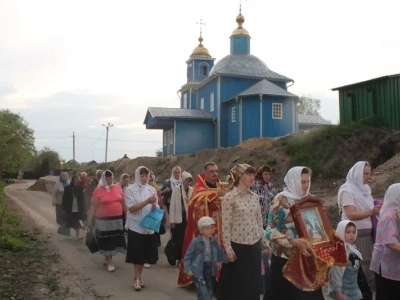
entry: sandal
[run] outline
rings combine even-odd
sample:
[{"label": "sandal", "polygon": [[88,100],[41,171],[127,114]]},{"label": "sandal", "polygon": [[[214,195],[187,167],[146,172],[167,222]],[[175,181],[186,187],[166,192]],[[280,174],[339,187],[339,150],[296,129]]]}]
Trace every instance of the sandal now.
[{"label": "sandal", "polygon": [[142,287],[141,286],[141,280],[138,278],[134,278],[134,284],[133,284],[135,291],[140,291]]}]

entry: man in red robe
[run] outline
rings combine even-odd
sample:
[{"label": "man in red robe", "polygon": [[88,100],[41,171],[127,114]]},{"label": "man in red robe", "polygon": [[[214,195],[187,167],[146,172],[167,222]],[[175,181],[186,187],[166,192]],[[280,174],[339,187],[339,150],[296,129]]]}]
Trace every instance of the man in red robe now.
[{"label": "man in red robe", "polygon": [[[216,226],[214,237],[218,242],[221,247],[223,248],[221,232],[221,201],[226,192],[224,189],[219,188],[218,169],[215,163],[211,162],[207,162],[204,167],[204,174],[199,174],[195,182],[194,190],[189,203],[187,219],[187,226],[182,251],[182,257],[183,258],[191,241],[199,235],[200,233],[198,229],[197,223],[200,218],[204,216],[208,216],[214,219]],[[190,277],[184,272],[183,259],[180,266],[180,270],[178,280],[178,285],[188,285],[192,283],[192,278]]]}]

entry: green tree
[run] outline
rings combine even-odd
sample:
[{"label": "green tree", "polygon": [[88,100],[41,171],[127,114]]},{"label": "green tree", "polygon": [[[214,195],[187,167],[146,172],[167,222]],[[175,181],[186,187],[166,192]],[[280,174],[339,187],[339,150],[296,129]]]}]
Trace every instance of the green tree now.
[{"label": "green tree", "polygon": [[321,100],[317,99],[303,95],[304,96],[300,97],[297,105],[298,110],[298,114],[320,116]]},{"label": "green tree", "polygon": [[75,169],[81,166],[80,165],[77,161],[76,161],[72,159],[70,160],[62,166],[64,167],[62,168],[69,169]]},{"label": "green tree", "polygon": [[49,170],[52,169],[59,169],[61,168],[60,159],[61,159],[59,153],[53,150],[46,146],[41,150],[39,151],[33,161],[34,161],[33,165],[34,171],[35,174],[40,177],[41,176],[45,176],[49,175]]},{"label": "green tree", "polygon": [[18,172],[19,169],[24,168],[35,153],[34,136],[34,131],[28,127],[28,124],[23,117],[18,114],[13,113],[9,110],[2,109],[0,112],[0,179],[2,178],[3,172]]},{"label": "green tree", "polygon": [[156,157],[162,157],[163,155],[161,147],[160,149],[156,150]]}]

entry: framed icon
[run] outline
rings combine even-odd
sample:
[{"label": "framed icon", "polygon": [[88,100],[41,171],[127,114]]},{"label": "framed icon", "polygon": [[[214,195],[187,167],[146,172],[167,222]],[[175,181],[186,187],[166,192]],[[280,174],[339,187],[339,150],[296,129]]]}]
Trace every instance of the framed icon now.
[{"label": "framed icon", "polygon": [[335,241],[333,235],[331,225],[321,199],[307,196],[298,201],[297,201],[292,205],[290,209],[293,219],[293,221],[300,237],[308,239],[313,244],[314,248],[324,248],[335,245]]}]

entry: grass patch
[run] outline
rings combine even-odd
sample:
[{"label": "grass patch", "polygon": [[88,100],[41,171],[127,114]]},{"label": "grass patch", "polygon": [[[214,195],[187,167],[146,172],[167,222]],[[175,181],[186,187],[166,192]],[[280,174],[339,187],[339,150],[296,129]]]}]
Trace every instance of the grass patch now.
[{"label": "grass patch", "polygon": [[297,166],[309,166],[313,171],[313,176],[317,175],[323,178],[339,178],[343,176],[343,171],[341,165],[343,162],[341,155],[348,155],[348,153],[343,153],[345,141],[351,136],[358,135],[367,130],[385,129],[386,125],[378,118],[372,118],[363,120],[359,122],[346,125],[331,125],[325,126],[312,130],[308,133],[301,136],[289,136],[281,141],[281,145],[286,153],[291,157],[290,162],[290,167]]},{"label": "grass patch", "polygon": [[[60,278],[46,268],[49,267],[58,260],[58,256],[53,254],[49,255],[49,250],[42,241],[37,238],[39,230],[34,228],[30,223],[24,222],[18,214],[19,210],[14,208],[6,198],[4,193],[5,183],[0,182],[0,299],[35,299],[48,299],[52,298],[59,299],[63,299],[66,295],[65,290],[59,285]],[[45,290],[45,294],[38,298],[38,291]]]}]

